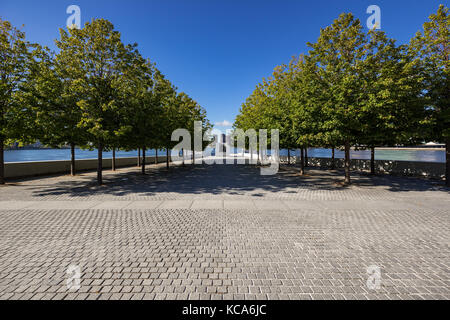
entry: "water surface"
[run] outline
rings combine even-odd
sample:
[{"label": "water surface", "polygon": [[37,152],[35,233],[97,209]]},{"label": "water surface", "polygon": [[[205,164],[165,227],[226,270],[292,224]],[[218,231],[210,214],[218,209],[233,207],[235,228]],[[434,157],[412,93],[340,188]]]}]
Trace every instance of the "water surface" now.
[{"label": "water surface", "polygon": [[[375,160],[395,160],[412,161],[435,162],[445,162],[445,150],[409,149],[376,149],[375,156]],[[37,149],[35,150],[11,150],[5,151],[5,162],[21,162],[38,161],[61,160],[70,160],[70,149]],[[308,156],[313,157],[320,157],[331,158],[331,149],[317,148],[312,148],[308,150]],[[86,150],[76,149],[75,155],[77,159],[97,159],[97,150]],[[361,150],[357,151],[351,150],[351,158],[356,159],[370,159],[370,150]],[[138,152],[136,151],[116,151],[116,158],[127,157],[137,157]],[[336,149],[335,154],[336,158],[344,158],[344,152]],[[112,152],[103,152],[104,159],[112,158]],[[155,150],[147,150],[145,155],[150,156],[155,155]],[[287,156],[287,150],[281,150],[279,155]],[[162,155],[166,154],[165,150],[159,150],[157,154]],[[298,155],[298,150],[292,150],[291,155]]]},{"label": "water surface", "polygon": [[[391,160],[406,161],[429,162],[441,162],[445,163],[445,150],[409,149],[397,149],[375,149],[375,160]],[[317,148],[312,148],[308,150],[308,156],[313,157],[331,158],[332,153],[331,149]],[[353,159],[370,159],[370,150],[351,150],[351,155],[349,156]],[[344,151],[335,149],[335,158],[344,158]],[[287,150],[281,150],[280,155],[287,156]],[[298,149],[294,151],[291,151],[291,155],[299,155]]]},{"label": "water surface", "polygon": [[[70,149],[36,149],[34,150],[11,150],[5,151],[5,162],[22,162],[39,161],[62,160],[71,160],[71,154]],[[97,159],[97,150],[89,150],[75,149],[75,157],[77,160],[84,159]],[[137,157],[138,153],[137,150],[133,151],[122,151],[118,150],[116,153],[116,158],[129,157]],[[103,152],[103,159],[112,158],[112,152]],[[151,156],[155,155],[155,150],[146,150],[146,156]],[[158,151],[158,155],[165,155],[165,151]]]}]

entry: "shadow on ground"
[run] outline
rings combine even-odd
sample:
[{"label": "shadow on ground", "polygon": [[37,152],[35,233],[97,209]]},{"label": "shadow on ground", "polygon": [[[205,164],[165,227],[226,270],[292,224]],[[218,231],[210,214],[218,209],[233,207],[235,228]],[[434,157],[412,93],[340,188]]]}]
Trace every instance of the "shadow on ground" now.
[{"label": "shadow on ground", "polygon": [[388,176],[374,176],[352,173],[352,185],[348,187],[342,185],[343,171],[307,168],[306,175],[302,176],[298,175],[298,168],[283,166],[277,175],[269,176],[260,176],[258,167],[246,165],[187,165],[185,166],[175,166],[168,170],[161,168],[150,168],[145,176],[140,174],[139,169],[105,175],[103,186],[97,186],[94,175],[84,175],[74,180],[68,177],[53,183],[26,185],[27,190],[32,192],[32,197],[39,197],[63,195],[75,197],[86,197],[96,195],[103,195],[124,196],[132,194],[143,196],[153,196],[166,193],[185,194],[236,195],[244,195],[258,197],[262,197],[266,194],[279,192],[286,193],[296,193],[299,189],[344,191],[349,188],[373,188],[377,187],[394,192],[403,191],[429,191],[433,190],[448,191],[439,181],[435,181],[415,178]]}]

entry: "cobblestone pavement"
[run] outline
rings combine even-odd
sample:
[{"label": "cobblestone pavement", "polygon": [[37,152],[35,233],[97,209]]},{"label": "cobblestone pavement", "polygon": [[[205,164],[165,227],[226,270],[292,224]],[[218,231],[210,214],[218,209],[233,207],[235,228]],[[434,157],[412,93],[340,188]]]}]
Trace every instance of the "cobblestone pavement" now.
[{"label": "cobblestone pavement", "polygon": [[[64,176],[10,182],[0,188],[0,299],[450,299],[450,194],[438,183],[413,178],[354,176],[354,186],[344,188],[338,183],[342,173],[312,170],[304,177],[297,176],[294,169],[285,169],[275,176],[260,176],[256,167],[216,166],[177,167],[168,172],[152,166],[146,177],[140,176],[134,167],[105,175],[106,186],[98,187],[93,183],[95,173],[87,173],[75,178]],[[76,290],[73,272],[67,273],[69,266],[77,266],[81,272],[80,288]],[[380,272],[380,283],[376,276],[377,267]]]}]

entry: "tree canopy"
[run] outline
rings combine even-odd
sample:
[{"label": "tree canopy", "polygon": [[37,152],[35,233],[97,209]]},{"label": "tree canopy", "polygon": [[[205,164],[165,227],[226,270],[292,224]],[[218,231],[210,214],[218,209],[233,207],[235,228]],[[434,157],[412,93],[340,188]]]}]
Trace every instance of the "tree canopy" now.
[{"label": "tree canopy", "polygon": [[[98,148],[98,183],[102,184],[103,150],[132,150],[142,148],[144,155],[147,148],[172,148],[175,143],[171,141],[171,132],[179,127],[194,131],[194,121],[201,121],[203,130],[210,128],[205,109],[185,93],[177,91],[176,87],[156,68],[156,64],[140,55],[137,44],[125,44],[111,22],[104,19],[94,19],[80,28],[60,29],[60,38],[56,40],[57,52],[52,52],[47,48],[26,43],[24,32],[14,28],[6,21],[1,21],[0,106],[0,144],[2,148],[0,162],[0,183],[3,183],[3,146],[9,141],[29,141],[38,140],[47,145],[55,147],[70,145],[72,150],[72,174],[75,174],[74,147]],[[145,172],[145,155],[141,171]]]},{"label": "tree canopy", "polygon": [[406,145],[415,144],[429,138],[441,141],[450,135],[448,64],[449,48],[448,44],[449,34],[448,8],[440,6],[438,12],[430,17],[430,22],[425,23],[423,33],[419,32],[410,44],[398,45],[382,31],[373,29],[365,31],[360,21],[349,13],[343,13],[329,26],[321,30],[320,35],[316,42],[307,44],[311,48],[307,53],[293,58],[289,64],[276,67],[271,77],[262,81],[242,106],[234,124],[235,128],[249,129],[272,128],[280,129],[281,146],[285,148],[302,148],[310,146],[325,147],[342,147],[345,151],[345,183],[350,183],[350,148],[372,148],[371,170],[374,174],[374,147],[379,146]]}]

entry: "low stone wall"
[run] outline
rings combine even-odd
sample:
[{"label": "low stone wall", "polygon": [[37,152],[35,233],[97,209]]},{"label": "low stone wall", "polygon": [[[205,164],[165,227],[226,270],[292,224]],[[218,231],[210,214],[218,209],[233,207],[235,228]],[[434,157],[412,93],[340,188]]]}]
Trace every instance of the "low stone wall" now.
[{"label": "low stone wall", "polygon": [[[56,174],[66,174],[70,173],[70,160],[55,160],[51,161],[18,162],[5,163],[5,178],[19,178],[33,176]],[[97,159],[81,159],[76,161],[76,171],[84,171],[95,170],[97,167]],[[126,167],[137,166],[137,157],[128,157],[124,158],[116,158],[116,167]],[[103,159],[103,168],[107,169],[112,167],[112,159]],[[146,158],[146,164],[155,164],[155,156],[151,156]],[[166,156],[158,156],[158,163],[166,162]]]},{"label": "low stone wall", "polygon": [[[375,160],[375,171],[379,174],[385,174],[402,175],[435,178],[439,179],[445,177],[445,163],[429,162],[398,161],[390,160]],[[331,166],[331,158],[322,158],[308,157],[308,165],[313,167],[330,168]],[[351,162],[351,170],[358,171],[370,171],[370,160],[352,159]],[[344,168],[344,159],[335,158],[335,168]],[[300,160],[294,155],[291,159],[291,164],[296,163]],[[287,156],[281,156],[279,160],[283,163],[287,163]]]}]

